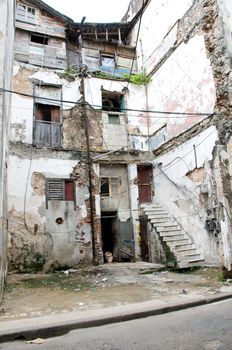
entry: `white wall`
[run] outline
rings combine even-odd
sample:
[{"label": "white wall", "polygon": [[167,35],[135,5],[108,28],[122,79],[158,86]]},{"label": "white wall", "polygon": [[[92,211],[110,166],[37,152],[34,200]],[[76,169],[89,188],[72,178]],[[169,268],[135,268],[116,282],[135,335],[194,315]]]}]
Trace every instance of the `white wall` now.
[{"label": "white wall", "polygon": [[[214,205],[211,193],[211,173],[210,162],[213,156],[212,153],[218,137],[216,128],[212,126],[199,134],[195,137],[162,156],[155,159],[154,177],[155,195],[155,201],[159,203],[175,218],[179,221],[185,230],[193,239],[197,246],[201,248],[204,257],[207,263],[213,264],[217,264],[219,258],[217,240],[214,236],[205,229],[205,224],[208,206]],[[207,202],[202,201],[201,194],[203,186],[208,189]],[[197,169],[196,167],[194,151],[194,144],[196,148],[197,164]],[[196,171],[196,175],[191,177],[192,171]],[[159,162],[163,165],[158,166]]]},{"label": "white wall", "polygon": [[[62,108],[67,109],[73,108],[75,104],[80,98],[79,85],[79,81],[78,79],[73,82],[69,82],[65,79],[61,79],[55,72],[41,69],[36,70],[36,68],[28,68],[31,66],[27,66],[27,69],[31,69],[31,73],[26,79],[22,72],[26,66],[22,65],[21,66],[15,65],[14,68],[14,76],[13,81],[20,90],[17,91],[31,95],[33,94],[33,83],[40,84],[55,85],[62,85],[62,99],[65,101],[69,101],[74,103],[63,103]],[[22,96],[18,94],[14,94],[12,100],[11,134],[11,141],[32,144],[33,130],[33,111],[34,101],[33,97]],[[27,91],[24,91],[25,84],[27,87]]]},{"label": "white wall", "polygon": [[161,67],[154,75],[152,81],[148,87],[149,110],[173,112],[175,114],[167,115],[152,113],[150,131],[152,133],[159,129],[162,125],[166,125],[166,141],[186,130],[196,123],[206,117],[204,116],[182,116],[174,112],[199,113],[213,113],[216,97],[215,86],[211,64],[207,56],[203,35],[195,35],[187,44],[182,43]]}]

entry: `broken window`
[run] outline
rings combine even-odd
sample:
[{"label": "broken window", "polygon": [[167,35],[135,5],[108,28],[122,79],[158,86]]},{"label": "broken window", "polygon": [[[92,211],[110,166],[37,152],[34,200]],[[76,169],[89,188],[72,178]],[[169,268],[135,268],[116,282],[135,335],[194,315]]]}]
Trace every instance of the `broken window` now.
[{"label": "broken window", "polygon": [[103,66],[110,67],[114,68],[115,66],[115,56],[111,54],[107,54],[103,53],[101,55],[101,65]]},{"label": "broken window", "polygon": [[100,194],[103,196],[109,196],[109,179],[107,178],[102,178],[101,181],[101,189]]},{"label": "broken window", "polygon": [[48,45],[48,37],[47,37],[43,35],[37,35],[31,34],[31,42],[40,44],[44,45]]},{"label": "broken window", "polygon": [[57,200],[70,201],[74,201],[75,197],[74,182],[73,180],[59,179],[48,179],[47,182],[47,190],[46,192],[47,196],[47,200]]},{"label": "broken window", "polygon": [[124,103],[124,94],[119,92],[114,92],[103,90],[102,93],[102,109],[106,111],[109,111],[114,112],[112,111],[118,112],[122,112],[125,110]]},{"label": "broken window", "polygon": [[35,8],[24,5],[24,4],[19,3],[17,4],[16,19],[18,20],[31,23],[35,23],[35,16],[36,12]]},{"label": "broken window", "polygon": [[100,192],[101,196],[111,196],[116,195],[120,193],[120,186],[121,182],[119,177],[102,177],[101,180],[101,190]]}]

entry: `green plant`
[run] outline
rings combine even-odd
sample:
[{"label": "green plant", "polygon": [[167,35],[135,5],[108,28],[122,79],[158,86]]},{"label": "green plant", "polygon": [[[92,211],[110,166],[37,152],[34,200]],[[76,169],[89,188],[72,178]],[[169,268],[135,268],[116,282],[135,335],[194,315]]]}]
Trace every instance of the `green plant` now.
[{"label": "green plant", "polygon": [[106,79],[121,80],[125,80],[125,78],[123,75],[122,77],[116,76],[112,73],[107,73],[99,71],[95,71],[97,72],[93,72],[92,75],[93,76],[97,77],[98,78]]},{"label": "green plant", "polygon": [[58,73],[59,77],[65,79],[69,81],[74,81],[77,76],[77,72],[74,69],[70,68],[66,68],[62,73]]},{"label": "green plant", "polygon": [[145,70],[144,69],[141,73],[135,74],[130,74],[132,75],[126,74],[124,75],[126,79],[127,79],[132,83],[136,85],[145,85],[149,84],[152,80],[152,78],[148,75],[147,75]]}]

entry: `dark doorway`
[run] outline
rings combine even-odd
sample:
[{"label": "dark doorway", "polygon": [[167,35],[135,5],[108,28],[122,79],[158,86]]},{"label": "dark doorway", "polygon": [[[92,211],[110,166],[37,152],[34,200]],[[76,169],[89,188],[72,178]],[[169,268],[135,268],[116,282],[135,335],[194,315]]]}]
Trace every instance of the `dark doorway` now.
[{"label": "dark doorway", "polygon": [[141,241],[140,245],[141,249],[141,255],[142,261],[149,262],[149,255],[148,238],[148,223],[147,216],[140,216],[139,220],[140,222],[140,235]]},{"label": "dark doorway", "polygon": [[148,203],[152,201],[152,167],[150,166],[138,166],[138,180],[139,198],[139,202],[142,203]]},{"label": "dark doorway", "polygon": [[115,259],[115,253],[117,249],[116,246],[117,242],[116,237],[116,229],[117,213],[115,212],[102,212],[101,217],[101,224],[102,242],[102,246],[104,257],[104,262],[105,260],[105,253],[107,252],[111,252],[114,257],[114,261]]}]

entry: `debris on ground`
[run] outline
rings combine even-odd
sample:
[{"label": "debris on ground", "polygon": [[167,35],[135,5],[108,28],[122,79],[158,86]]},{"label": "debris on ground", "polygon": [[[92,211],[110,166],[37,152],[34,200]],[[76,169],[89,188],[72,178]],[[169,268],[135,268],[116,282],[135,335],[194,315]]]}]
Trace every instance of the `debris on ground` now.
[{"label": "debris on ground", "polygon": [[45,339],[41,338],[37,338],[37,339],[27,341],[26,343],[29,344],[38,344],[39,345],[45,343]]},{"label": "debris on ground", "polygon": [[212,268],[196,269],[189,271],[176,272],[167,270],[164,266],[157,264],[152,264],[140,262],[136,263],[117,263],[107,264],[100,266],[82,266],[46,274],[42,273],[32,274],[15,274],[11,273],[8,277],[8,283],[5,291],[4,298],[0,312],[0,322],[5,320],[44,316],[61,312],[69,312],[83,310],[88,310],[132,303],[142,302],[150,300],[168,300],[173,296],[183,299],[185,294],[197,296],[198,295],[205,296],[218,293],[224,289],[232,288],[231,284],[232,280],[223,281],[221,278],[221,271],[217,268]]}]

